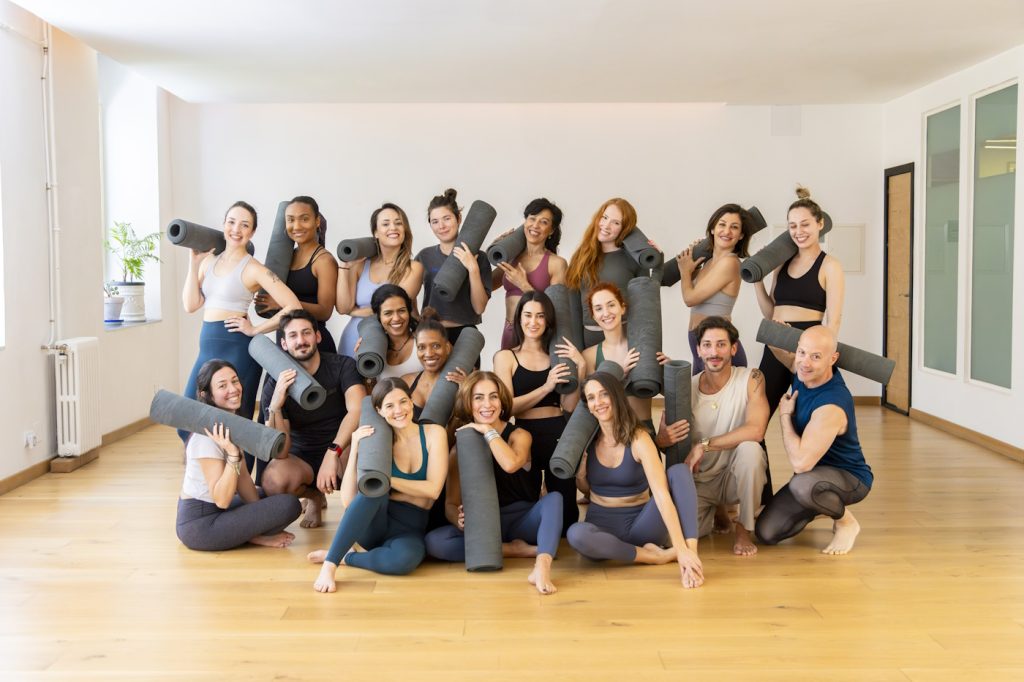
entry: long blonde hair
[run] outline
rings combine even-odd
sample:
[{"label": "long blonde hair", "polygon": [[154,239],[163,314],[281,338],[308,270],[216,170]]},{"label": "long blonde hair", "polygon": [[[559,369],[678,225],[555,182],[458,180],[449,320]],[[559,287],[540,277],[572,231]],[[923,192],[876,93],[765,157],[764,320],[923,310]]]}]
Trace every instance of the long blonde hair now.
[{"label": "long blonde hair", "polygon": [[396,204],[386,202],[372,213],[370,219],[371,236],[376,237],[377,219],[381,212],[388,209],[396,211],[403,222],[403,230],[404,238],[395,261],[388,274],[387,282],[399,285],[411,269],[413,236],[408,218],[404,210]]},{"label": "long blonde hair", "polygon": [[612,198],[603,203],[593,216],[591,221],[583,236],[580,244],[572,255],[566,276],[567,284],[570,288],[579,290],[598,281],[598,274],[603,261],[604,254],[601,249],[597,236],[599,223],[607,208],[613,204],[623,213],[622,229],[615,241],[616,246],[621,246],[623,240],[635,229],[637,222],[637,215],[633,206],[623,198]]}]

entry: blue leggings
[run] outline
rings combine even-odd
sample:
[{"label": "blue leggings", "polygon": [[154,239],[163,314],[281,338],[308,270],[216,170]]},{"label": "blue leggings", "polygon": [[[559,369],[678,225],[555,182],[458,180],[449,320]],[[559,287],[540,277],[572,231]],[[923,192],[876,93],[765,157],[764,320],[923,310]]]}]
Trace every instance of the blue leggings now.
[{"label": "blue leggings", "polygon": [[[229,332],[222,321],[212,322],[203,321],[201,329],[199,343],[199,352],[188,379],[183,396],[196,400],[197,382],[197,374],[204,363],[212,359],[219,359],[229,361],[236,368],[243,390],[242,404],[240,414],[250,420],[253,416],[262,368],[248,353],[248,348],[251,338],[240,332]],[[182,441],[186,441],[190,432],[179,430],[178,434]]]},{"label": "blue leggings", "polygon": [[[405,575],[412,572],[425,558],[424,534],[429,511],[405,502],[390,500],[389,496],[369,497],[359,493],[345,511],[325,560],[338,565],[343,555],[346,565],[390,575]],[[350,552],[351,546],[357,541],[367,552]]]},{"label": "blue leggings", "polygon": [[[562,495],[557,492],[550,492],[537,502],[519,501],[504,506],[500,510],[502,542],[518,539],[537,546],[538,554],[547,554],[555,558],[561,536],[562,522]],[[464,533],[451,524],[429,532],[425,539],[428,555],[445,561],[456,562],[465,562],[465,544]]]},{"label": "blue leggings", "polygon": [[[591,502],[584,522],[577,523],[570,527],[567,537],[569,544],[582,555],[593,560],[610,559],[623,562],[634,562],[636,555],[636,547],[651,543],[662,545],[668,542],[668,532],[653,497],[644,504],[631,507],[606,508]],[[680,463],[668,468],[668,482],[671,495],[682,527],[684,538],[693,539],[698,537],[697,499],[695,486],[691,473],[685,464]]]},{"label": "blue leggings", "polygon": [[[688,335],[689,343],[692,354],[692,373],[694,376],[704,370],[704,363],[698,354],[698,349],[697,328],[689,331]],[[742,342],[737,341],[737,350],[736,354],[732,359],[732,365],[736,367],[748,367],[748,361]]]}]

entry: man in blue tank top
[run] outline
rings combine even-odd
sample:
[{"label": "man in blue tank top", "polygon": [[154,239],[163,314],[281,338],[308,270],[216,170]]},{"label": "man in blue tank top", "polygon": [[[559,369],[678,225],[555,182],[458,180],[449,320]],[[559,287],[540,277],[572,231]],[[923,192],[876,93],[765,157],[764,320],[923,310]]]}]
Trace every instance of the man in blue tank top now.
[{"label": "man in blue tank top", "polygon": [[784,447],[795,475],[772,499],[756,522],[757,539],[764,544],[775,544],[798,533],[818,515],[829,515],[834,521],[832,541],[821,551],[827,554],[844,554],[850,551],[861,528],[848,507],[864,499],[872,487],[873,475],[864,458],[858,437],[852,396],[834,365],[839,357],[835,335],[825,326],[815,326],[804,331],[797,347],[792,371],[795,375],[790,393],[782,398],[779,409]]}]

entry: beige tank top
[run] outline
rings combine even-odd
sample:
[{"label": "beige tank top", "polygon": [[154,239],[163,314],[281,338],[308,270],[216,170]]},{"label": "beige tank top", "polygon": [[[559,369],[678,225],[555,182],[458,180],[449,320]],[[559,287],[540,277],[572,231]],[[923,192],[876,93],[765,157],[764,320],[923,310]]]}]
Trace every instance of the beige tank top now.
[{"label": "beige tank top", "polygon": [[[732,367],[732,377],[718,393],[708,395],[701,392],[699,388],[700,374],[692,378],[692,411],[693,421],[691,427],[692,443],[706,437],[712,438],[738,428],[745,422],[748,397],[747,388],[752,367]],[[705,454],[699,470],[693,478],[697,481],[706,481],[717,477],[728,464],[728,451],[710,451]]]}]

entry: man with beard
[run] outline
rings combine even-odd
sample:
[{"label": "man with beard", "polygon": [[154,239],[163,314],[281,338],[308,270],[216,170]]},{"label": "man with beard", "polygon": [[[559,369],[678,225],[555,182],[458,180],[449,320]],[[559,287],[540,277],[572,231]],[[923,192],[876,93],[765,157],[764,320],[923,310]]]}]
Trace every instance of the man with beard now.
[{"label": "man with beard", "polygon": [[739,334],[732,323],[721,317],[713,316],[704,319],[697,328],[698,354],[704,363],[704,370],[692,378],[692,448],[685,461],[693,473],[698,497],[699,534],[702,538],[713,530],[716,508],[722,505],[739,505],[739,515],[735,524],[734,555],[753,556],[758,551],[753,539],[756,514],[766,480],[767,455],[761,445],[769,417],[769,408],[765,395],[763,374],[756,368],[732,366],[732,361],[738,347]]},{"label": "man with beard", "polygon": [[345,468],[351,436],[359,423],[361,402],[367,393],[353,359],[346,356],[319,352],[320,335],[314,316],[300,308],[284,315],[279,325],[282,348],[306,370],[328,392],[324,404],[314,410],[305,410],[286,393],[296,378],[296,370],[283,370],[276,379],[268,376],[264,382],[261,403],[266,414],[266,425],[284,432],[286,436],[284,454],[270,461],[262,474],[262,485],[266,494],[291,493],[305,498],[304,515],[300,525],[309,528],[320,526],[322,510],[326,503],[325,495],[339,488],[338,476]]}]

